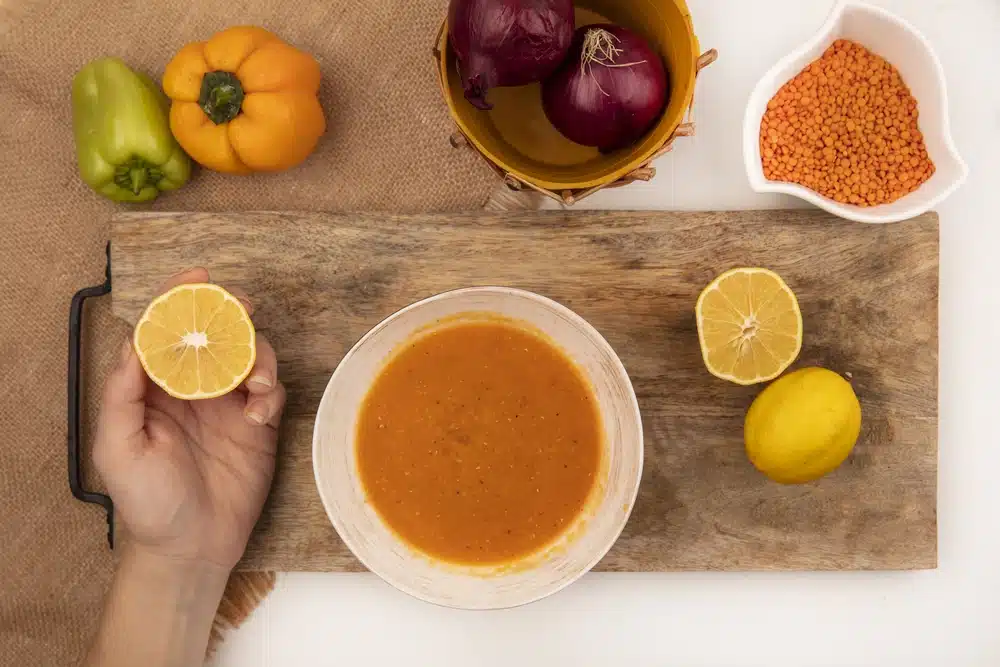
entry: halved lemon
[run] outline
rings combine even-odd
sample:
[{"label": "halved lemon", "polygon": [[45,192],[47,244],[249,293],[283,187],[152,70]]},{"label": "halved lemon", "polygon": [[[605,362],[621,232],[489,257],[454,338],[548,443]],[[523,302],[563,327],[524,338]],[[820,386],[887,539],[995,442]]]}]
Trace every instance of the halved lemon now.
[{"label": "halved lemon", "polygon": [[696,305],[697,326],[704,364],[714,376],[743,385],[749,385],[769,381],[780,375],[799,356],[802,340],[802,317],[796,297],[784,281],[774,272],[761,268],[734,268],[720,275],[701,292]]},{"label": "halved lemon", "polygon": [[213,284],[200,283],[178,285],[153,300],[140,318],[134,333],[134,348],[148,376],[171,396],[186,400],[208,399],[223,395],[238,387],[252,370],[255,360],[255,331],[250,317],[242,303],[223,288]]}]

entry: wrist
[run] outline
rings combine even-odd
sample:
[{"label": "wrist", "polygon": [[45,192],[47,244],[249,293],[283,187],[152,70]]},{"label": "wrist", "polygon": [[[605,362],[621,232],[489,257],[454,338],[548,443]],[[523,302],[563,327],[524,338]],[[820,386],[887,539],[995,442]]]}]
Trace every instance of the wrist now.
[{"label": "wrist", "polygon": [[125,543],[119,565],[120,575],[128,577],[134,576],[143,580],[149,585],[163,585],[182,595],[189,604],[201,600],[207,603],[218,605],[230,574],[230,570],[213,562],[202,559],[164,554],[141,544]]},{"label": "wrist", "polygon": [[202,664],[211,631],[213,621],[228,580],[229,569],[204,560],[167,555],[145,546],[133,543],[123,546],[113,585],[107,599],[101,625],[85,664],[93,666],[110,667],[143,665],[150,667]]}]

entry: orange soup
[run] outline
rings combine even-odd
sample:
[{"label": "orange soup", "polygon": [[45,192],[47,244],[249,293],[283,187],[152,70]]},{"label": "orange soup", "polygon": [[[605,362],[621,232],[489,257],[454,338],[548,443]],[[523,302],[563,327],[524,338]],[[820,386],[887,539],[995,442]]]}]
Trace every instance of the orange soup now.
[{"label": "orange soup", "polygon": [[513,561],[535,552],[563,534],[581,512],[595,483],[602,458],[602,426],[593,390],[572,361],[542,336],[500,317],[449,323],[415,338],[393,356],[370,388],[360,411],[356,447],[357,465],[369,502],[399,537],[432,557],[459,564],[488,565]]}]

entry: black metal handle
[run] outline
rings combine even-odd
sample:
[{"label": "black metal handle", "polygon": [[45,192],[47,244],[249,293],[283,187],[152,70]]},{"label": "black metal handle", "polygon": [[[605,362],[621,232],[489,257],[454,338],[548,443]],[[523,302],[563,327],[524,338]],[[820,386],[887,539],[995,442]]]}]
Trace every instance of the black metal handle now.
[{"label": "black metal handle", "polygon": [[68,426],[67,430],[68,448],[68,472],[70,489],[75,498],[84,502],[100,505],[105,509],[107,518],[109,547],[114,548],[114,510],[111,498],[104,494],[86,490],[83,485],[81,469],[80,423],[81,369],[80,361],[81,353],[82,318],[84,301],[89,298],[105,295],[111,293],[110,241],[106,246],[106,259],[105,280],[103,284],[82,289],[74,295],[71,302],[69,325],[68,379]]}]

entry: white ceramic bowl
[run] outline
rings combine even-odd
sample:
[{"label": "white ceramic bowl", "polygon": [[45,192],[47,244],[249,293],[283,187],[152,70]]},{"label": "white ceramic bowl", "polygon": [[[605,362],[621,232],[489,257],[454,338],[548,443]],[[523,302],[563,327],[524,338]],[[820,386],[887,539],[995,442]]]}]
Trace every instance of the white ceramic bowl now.
[{"label": "white ceramic bowl", "polygon": [[[794,195],[841,217],[860,222],[873,223],[895,222],[913,217],[932,209],[960,186],[967,176],[968,168],[958,153],[950,133],[946,87],[943,70],[927,39],[910,24],[880,8],[852,0],[837,3],[824,25],[814,37],[773,66],[757,84],[750,97],[745,114],[743,137],[744,159],[751,187],[758,192]],[[897,68],[918,103],[920,129],[923,134],[929,156],[936,166],[935,174],[913,192],[892,203],[866,208],[836,202],[798,184],[770,181],[764,177],[759,146],[759,129],[767,104],[779,88],[822,54],[835,40],[842,38],[857,42],[885,58]]]},{"label": "white ceramic bowl", "polygon": [[[569,585],[593,567],[605,555],[624,528],[636,497],[642,470],[643,447],[641,419],[633,388],[623,365],[605,339],[581,317],[550,299],[526,291],[497,287],[477,287],[443,293],[403,308],[368,332],[344,357],[328,383],[317,413],[313,442],[313,463],[317,488],[329,517],[343,541],[366,567],[395,587],[425,601],[463,609],[489,609],[510,607],[541,599]],[[492,568],[450,565],[428,558],[396,537],[367,502],[356,466],[355,437],[359,409],[371,384],[399,344],[443,318],[476,311],[487,311],[526,322],[552,339],[577,364],[589,380],[596,395],[604,431],[604,452],[596,493],[568,532],[543,552],[511,565]]]}]

